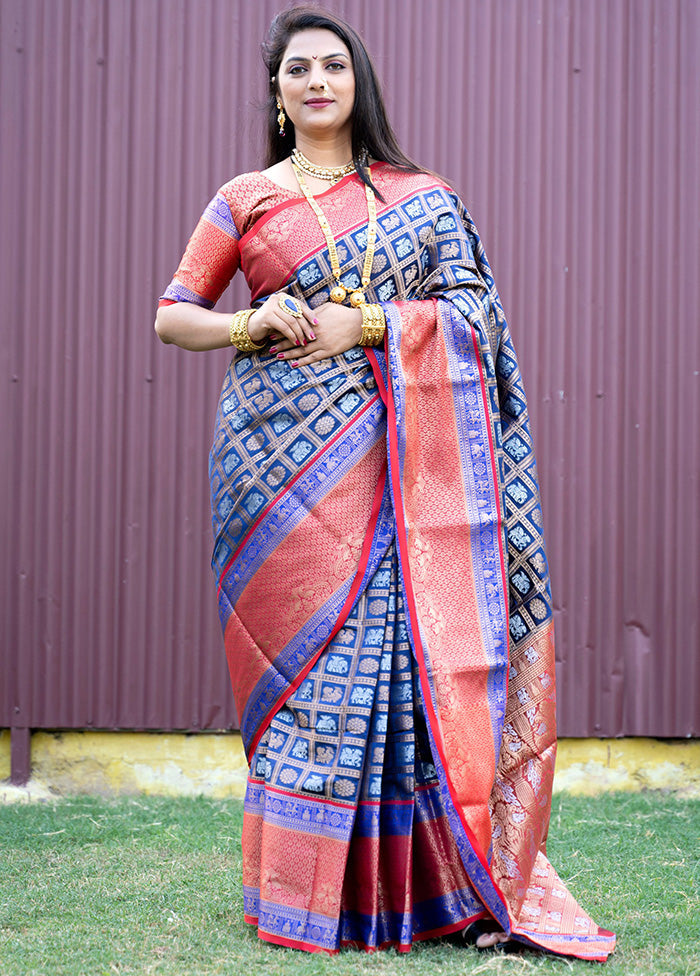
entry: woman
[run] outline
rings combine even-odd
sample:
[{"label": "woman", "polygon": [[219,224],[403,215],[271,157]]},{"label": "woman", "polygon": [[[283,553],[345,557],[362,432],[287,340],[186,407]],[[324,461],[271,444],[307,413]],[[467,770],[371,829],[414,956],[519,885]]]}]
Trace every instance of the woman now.
[{"label": "woman", "polygon": [[[270,80],[268,169],[238,176],[219,190],[201,218],[157,315],[159,338],[188,349],[239,348],[223,383],[210,466],[219,602],[232,681],[250,765],[243,834],[245,916],[264,940],[314,951],[337,951],[342,944],[409,949],[412,941],[464,930],[480,948],[511,939],[559,953],[604,960],[615,941],[580,909],[544,855],[555,753],[552,614],[537,487],[526,408],[513,348],[486,257],[470,216],[447,184],[415,166],[400,150],[387,122],[376,77],[360,38],[347,24],[315,8],[295,8],[275,18],[264,51]],[[211,310],[239,266],[251,288],[252,308],[231,314]]]}]

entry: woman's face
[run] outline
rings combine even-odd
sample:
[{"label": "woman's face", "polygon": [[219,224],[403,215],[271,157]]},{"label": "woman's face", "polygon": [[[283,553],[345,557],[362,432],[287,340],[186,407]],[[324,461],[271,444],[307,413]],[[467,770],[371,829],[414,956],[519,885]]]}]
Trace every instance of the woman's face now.
[{"label": "woman's face", "polygon": [[334,33],[325,29],[310,29],[293,35],[283,55],[278,74],[279,95],[285,111],[295,126],[297,134],[312,140],[316,137],[341,136],[350,137],[355,91],[355,79],[350,53],[343,41]]}]

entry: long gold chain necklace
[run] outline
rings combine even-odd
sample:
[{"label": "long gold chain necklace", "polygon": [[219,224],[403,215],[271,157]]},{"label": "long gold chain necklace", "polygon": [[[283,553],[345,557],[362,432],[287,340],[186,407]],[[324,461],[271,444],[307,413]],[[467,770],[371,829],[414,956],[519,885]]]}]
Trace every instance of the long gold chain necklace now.
[{"label": "long gold chain necklace", "polygon": [[[293,168],[301,190],[316,216],[326,241],[333,275],[337,284],[329,291],[332,302],[343,303],[348,294],[348,290],[340,281],[340,266],[335,241],[327,219],[321,208],[311,193],[300,168],[292,161]],[[360,289],[351,292],[349,300],[352,307],[358,307],[366,303],[365,290],[369,284],[374,256],[377,232],[377,218],[376,199],[372,188],[365,184],[365,189],[368,211],[367,244]]]},{"label": "long gold chain necklace", "polygon": [[325,167],[313,163],[299,150],[295,147],[292,151],[292,160],[295,165],[307,175],[323,181],[330,182],[332,185],[355,170],[355,163],[352,159],[347,163],[339,167]]}]

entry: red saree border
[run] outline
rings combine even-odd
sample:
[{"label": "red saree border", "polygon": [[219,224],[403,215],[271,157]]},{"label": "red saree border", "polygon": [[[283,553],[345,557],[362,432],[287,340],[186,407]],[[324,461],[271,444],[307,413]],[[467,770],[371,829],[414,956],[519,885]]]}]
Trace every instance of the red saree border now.
[{"label": "red saree border", "polygon": [[244,914],[244,921],[249,924],[258,927],[257,936],[260,940],[283,947],[302,950],[309,952],[330,956],[339,954],[340,949],[329,950],[305,941],[296,941],[259,930],[259,917]]},{"label": "red saree border", "polygon": [[360,411],[325,444],[323,450],[318,454],[311,458],[307,464],[300,468],[293,478],[288,483],[283,492],[266,506],[251,526],[222,570],[217,587],[217,596],[220,594],[224,579],[239,554],[267,515],[292,488],[295,483],[318,461],[339,438],[345,435],[349,428],[353,426],[381,397],[379,393],[367,401]]},{"label": "red saree border", "polygon": [[[356,940],[340,940],[341,949],[355,949],[368,954],[373,954],[393,948],[400,954],[406,954],[410,952],[414,942],[426,941],[443,937],[465,929],[474,922],[482,918],[487,917],[488,913],[483,911],[448,925],[417,934],[412,934],[410,943],[401,943],[396,940],[388,940],[375,946],[369,946]],[[307,942],[301,942],[292,940],[259,930],[259,918],[244,913],[244,921],[248,924],[258,927],[257,934],[259,940],[284,947],[298,949],[330,956],[339,955],[340,949],[330,950]]]},{"label": "red saree border", "polygon": [[[420,637],[419,619],[416,606],[407,547],[407,536],[400,477],[400,459],[398,445],[398,432],[392,384],[389,383],[387,403],[391,485],[393,492],[399,554],[406,588],[406,609],[411,619],[415,640],[420,679],[426,715],[434,734],[434,739],[453,806],[475,855],[492,884],[494,892],[500,900],[506,917],[510,919],[507,902],[492,872],[488,861],[467,821],[457,800],[439,730],[439,721],[434,707],[432,693],[427,674],[425,652]],[[506,571],[502,549],[502,540],[499,535],[499,545],[502,572]],[[483,374],[480,368],[480,381],[482,397],[487,397]],[[489,444],[493,465],[493,441],[490,433]],[[438,315],[437,300],[435,314]]]},{"label": "red saree border", "polygon": [[356,599],[370,557],[374,533],[381,509],[387,474],[387,464],[385,460],[376,489],[369,521],[357,569],[347,597],[339,613],[335,624],[328,638],[310,659],[294,680],[270,706],[267,716],[252,739],[249,751],[250,757],[254,754],[261,737],[268,727],[274,716],[287,699],[301,684],[320,656],[343,627]]}]

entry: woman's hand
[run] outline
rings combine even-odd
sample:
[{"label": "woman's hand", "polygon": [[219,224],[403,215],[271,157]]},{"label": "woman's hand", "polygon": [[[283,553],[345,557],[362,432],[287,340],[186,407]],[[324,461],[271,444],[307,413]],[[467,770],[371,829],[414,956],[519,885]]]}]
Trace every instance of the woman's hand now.
[{"label": "woman's hand", "polygon": [[306,365],[341,354],[359,343],[362,333],[362,313],[359,309],[328,302],[310,310],[313,324],[313,333],[306,345],[300,348],[286,337],[270,348],[269,352],[281,359],[290,361],[292,366]]},{"label": "woman's hand", "polygon": [[[263,344],[270,338],[280,338],[286,342],[288,348],[304,347],[315,338],[314,325],[316,315],[305,303],[285,293],[274,293],[249,318],[247,326],[250,339],[257,344]],[[301,311],[301,316],[294,316],[284,307],[285,301],[294,303]]]}]

